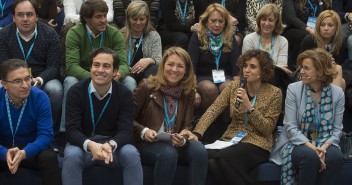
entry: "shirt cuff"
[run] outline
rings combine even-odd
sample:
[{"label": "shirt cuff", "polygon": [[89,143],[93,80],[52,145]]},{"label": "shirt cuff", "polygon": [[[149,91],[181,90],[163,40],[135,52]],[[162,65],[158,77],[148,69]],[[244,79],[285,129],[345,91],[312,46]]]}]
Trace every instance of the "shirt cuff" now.
[{"label": "shirt cuff", "polygon": [[116,152],[115,151],[118,147],[117,143],[113,140],[110,141],[113,142],[115,146],[116,146],[112,152]]},{"label": "shirt cuff", "polygon": [[39,80],[41,85],[40,85],[41,87],[44,83],[43,79],[41,77],[37,77]]},{"label": "shirt cuff", "polygon": [[88,143],[88,142],[92,141],[88,139],[84,141],[83,146],[83,148],[87,153],[88,151],[87,147]]},{"label": "shirt cuff", "polygon": [[140,136],[143,141],[144,139],[144,135],[146,131],[151,130],[147,127],[145,127],[142,131]]}]

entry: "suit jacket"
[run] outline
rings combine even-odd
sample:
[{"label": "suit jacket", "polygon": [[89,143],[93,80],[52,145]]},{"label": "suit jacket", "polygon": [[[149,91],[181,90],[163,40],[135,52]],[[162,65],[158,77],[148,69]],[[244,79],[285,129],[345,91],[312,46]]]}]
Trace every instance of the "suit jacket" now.
[{"label": "suit jacket", "polygon": [[202,135],[213,121],[229,106],[230,108],[230,116],[232,119],[230,124],[221,139],[227,141],[233,138],[238,132],[243,131],[249,134],[241,140],[241,142],[255,145],[265,150],[270,151],[273,143],[273,139],[272,134],[274,130],[281,111],[282,97],[281,90],[267,83],[263,83],[259,91],[256,96],[255,110],[250,114],[248,124],[245,125],[245,110],[244,106],[240,105],[239,109],[235,108],[235,102],[237,97],[235,92],[240,85],[238,81],[234,81],[225,88],[212,105],[208,108],[199,121],[194,131]]},{"label": "suit jacket", "polygon": [[[135,105],[136,109],[134,118],[134,129],[136,145],[139,149],[143,146],[143,142],[144,142],[141,138],[141,133],[143,129],[147,127],[158,132],[164,122],[164,112],[163,95],[161,91],[148,88],[148,80],[144,79],[139,85],[136,89],[134,93],[134,97]],[[178,133],[184,129],[192,129],[192,124],[194,112],[194,95],[196,94],[192,93],[188,95],[182,94],[179,100],[177,114],[175,121],[176,127],[176,132]]]},{"label": "suit jacket", "polygon": [[345,16],[347,12],[352,12],[352,1],[350,0],[333,0],[332,3],[332,9],[336,11],[339,15],[341,19],[342,23],[346,23],[346,21]]},{"label": "suit jacket", "polygon": [[[284,126],[281,134],[271,154],[270,160],[278,164],[282,164],[282,160],[280,155],[282,147],[287,143],[290,142],[294,145],[301,145],[309,141],[303,134],[300,127],[300,121],[305,110],[306,102],[306,97],[305,93],[307,86],[300,81],[299,82],[293,83],[288,86],[287,95],[285,103],[285,109]],[[332,99],[333,113],[333,126],[331,136],[327,141],[333,143],[331,144],[339,147],[339,142],[343,127],[342,122],[344,110],[344,105],[345,101],[344,94],[343,90],[339,87],[331,84]]]}]

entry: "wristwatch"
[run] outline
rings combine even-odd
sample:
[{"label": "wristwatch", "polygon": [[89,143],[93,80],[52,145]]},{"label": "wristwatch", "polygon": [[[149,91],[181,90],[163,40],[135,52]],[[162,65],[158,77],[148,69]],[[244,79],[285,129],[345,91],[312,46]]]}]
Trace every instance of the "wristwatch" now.
[{"label": "wristwatch", "polygon": [[111,140],[109,141],[108,142],[108,143],[110,146],[112,150],[113,152],[114,150],[117,146],[116,142],[112,140]]}]

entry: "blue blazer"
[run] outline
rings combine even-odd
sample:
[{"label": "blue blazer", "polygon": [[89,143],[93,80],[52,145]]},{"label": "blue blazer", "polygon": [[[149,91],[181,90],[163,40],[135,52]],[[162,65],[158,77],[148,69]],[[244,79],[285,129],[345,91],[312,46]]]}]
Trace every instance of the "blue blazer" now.
[{"label": "blue blazer", "polygon": [[[285,109],[284,126],[281,134],[277,142],[274,146],[270,158],[270,160],[280,165],[282,164],[282,160],[280,155],[282,147],[287,143],[290,142],[294,145],[301,145],[309,141],[307,137],[301,132],[300,120],[305,110],[306,102],[306,95],[305,93],[307,86],[300,81],[289,85],[287,91],[287,96],[285,102]],[[332,84],[330,84],[331,89],[332,93],[333,117],[333,127],[331,133],[331,137],[327,141],[331,142],[335,146],[339,147],[339,143],[342,132],[343,124],[342,124],[344,109],[345,99],[343,90],[339,87]]]}]

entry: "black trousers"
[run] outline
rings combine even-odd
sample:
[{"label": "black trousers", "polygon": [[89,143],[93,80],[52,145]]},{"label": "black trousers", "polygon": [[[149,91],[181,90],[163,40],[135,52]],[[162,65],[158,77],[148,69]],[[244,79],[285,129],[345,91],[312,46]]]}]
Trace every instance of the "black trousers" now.
[{"label": "black trousers", "polygon": [[[61,185],[61,178],[60,171],[58,165],[57,156],[55,152],[52,148],[47,149],[41,152],[36,156],[32,158],[27,158],[21,161],[20,166],[18,167],[22,167],[31,169],[38,170],[41,172],[42,184],[45,185]],[[10,170],[8,168],[7,162],[5,161],[0,160],[0,171]]]}]

